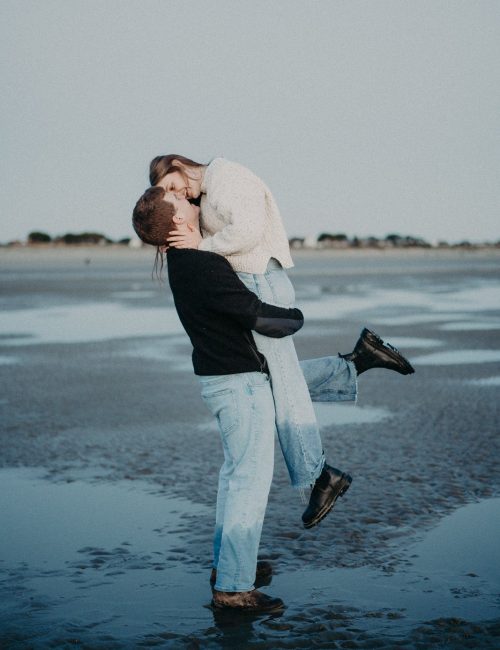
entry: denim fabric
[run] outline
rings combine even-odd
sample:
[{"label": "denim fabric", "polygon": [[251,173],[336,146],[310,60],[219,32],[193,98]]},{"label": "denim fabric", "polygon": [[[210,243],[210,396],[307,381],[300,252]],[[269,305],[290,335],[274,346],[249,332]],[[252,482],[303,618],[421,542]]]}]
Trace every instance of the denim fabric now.
[{"label": "denim fabric", "polygon": [[224,459],[219,475],[214,542],[214,565],[217,569],[216,589],[222,591],[248,591],[253,588],[260,537],[273,473],[274,457],[275,411],[269,378],[266,374],[254,372],[220,376],[200,376],[202,398],[217,420],[222,440]]},{"label": "denim fabric", "polygon": [[[313,484],[320,473],[325,462],[320,434],[307,384],[311,383],[311,395],[318,401],[340,401],[357,399],[356,372],[353,364],[340,357],[331,357],[299,363],[292,337],[277,339],[266,337],[254,332],[253,336],[258,349],[267,358],[271,379],[276,415],[276,427],[281,448],[293,487],[304,488]],[[268,303],[289,308],[295,305],[295,292],[287,274],[275,260],[271,260],[265,274],[237,273],[244,284],[262,300]]]},{"label": "denim fabric", "polygon": [[357,401],[357,373],[354,364],[337,355],[304,360],[299,362],[305,380],[307,384],[310,397],[313,402],[330,402]]},{"label": "denim fabric", "polygon": [[[217,500],[213,566],[217,569],[216,589],[220,591],[247,591],[253,588],[258,550],[274,465],[274,434],[276,429],[293,485],[300,488],[311,485],[320,474],[324,461],[321,440],[311,401],[336,401],[355,400],[357,392],[356,372],[353,364],[338,356],[330,356],[298,362],[292,338],[273,339],[253,333],[256,343],[267,359],[271,376],[256,372],[214,376],[199,376],[203,400],[217,420],[223,445],[224,461],[220,471]],[[267,302],[287,307],[294,305],[294,290],[284,270],[271,266],[265,275],[238,274],[249,288]]]},{"label": "denim fabric", "polygon": [[[202,398],[217,421],[223,445],[224,461],[219,474],[215,530],[213,546],[214,559],[213,565],[217,570],[216,589],[220,591],[247,591],[253,588],[258,549],[274,465],[275,404],[268,375],[252,372],[217,376],[199,376]],[[338,357],[325,357],[300,362],[312,395],[319,401],[337,401],[355,397],[355,371],[353,365]]]}]

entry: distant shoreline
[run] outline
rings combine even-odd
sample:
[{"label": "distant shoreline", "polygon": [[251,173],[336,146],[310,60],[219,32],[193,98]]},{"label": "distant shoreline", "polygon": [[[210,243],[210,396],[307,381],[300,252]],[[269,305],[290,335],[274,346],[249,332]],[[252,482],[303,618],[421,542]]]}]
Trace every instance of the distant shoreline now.
[{"label": "distant shoreline", "polygon": [[[48,245],[0,247],[0,270],[5,269],[11,264],[17,265],[24,264],[40,266],[67,262],[74,263],[91,264],[98,262],[105,265],[119,259],[135,264],[153,263],[155,248],[147,246],[135,249],[117,244],[103,246],[95,245]],[[294,260],[307,259],[365,259],[387,259],[402,260],[407,258],[427,260],[448,258],[457,260],[489,257],[493,259],[500,259],[500,247],[478,247],[416,248],[386,248],[382,249],[368,248],[353,248],[339,249],[335,248],[315,249],[292,249],[291,253]]]}]

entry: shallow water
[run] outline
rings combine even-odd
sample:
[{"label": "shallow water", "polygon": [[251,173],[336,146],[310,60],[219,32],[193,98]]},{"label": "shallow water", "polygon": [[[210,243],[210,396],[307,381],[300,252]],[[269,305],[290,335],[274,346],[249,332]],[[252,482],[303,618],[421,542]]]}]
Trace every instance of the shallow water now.
[{"label": "shallow water", "polygon": [[210,601],[208,582],[217,476],[222,458],[217,427],[199,397],[199,387],[190,365],[190,343],[180,329],[168,287],[150,281],[151,258],[142,253],[87,252],[93,261],[87,265],[78,250],[48,257],[30,250],[29,264],[4,257],[0,295],[1,452],[0,493],[2,530],[0,540],[0,644],[9,648],[86,646],[94,648],[162,647],[183,648],[308,648],[497,647],[500,634],[497,560],[500,439],[498,435],[500,286],[499,256],[299,256],[291,275],[307,322],[295,339],[300,358],[350,352],[362,327],[368,325],[408,356],[418,372],[408,378],[379,369],[360,376],[358,404],[315,405],[327,460],[354,475],[353,485],[321,525],[307,532],[301,526],[302,503],[290,486],[279,447],[261,547],[261,556],[272,561],[277,573],[267,591],[283,598],[289,607],[282,617],[247,619],[221,617],[205,607]]},{"label": "shallow water", "polygon": [[81,305],[70,305],[37,309],[24,309],[3,313],[0,329],[3,345],[25,345],[55,343],[79,343],[121,338],[143,337],[178,334],[184,332],[174,308],[163,307],[159,309],[132,307],[118,303],[89,303]]},{"label": "shallow water", "polygon": [[452,365],[475,364],[494,363],[500,361],[500,350],[468,349],[460,349],[434,353],[427,355],[418,356],[413,359],[414,365]]},{"label": "shallow water", "polygon": [[372,407],[360,407],[354,404],[324,403],[315,403],[314,406],[316,417],[320,427],[335,426],[343,426],[351,424],[368,424],[377,423],[392,416],[388,409]]},{"label": "shallow water", "polygon": [[470,383],[477,386],[488,386],[495,387],[500,386],[500,376],[492,376],[494,377],[489,377],[473,380],[472,379]]},{"label": "shallow water", "polygon": [[481,321],[463,321],[447,323],[440,326],[440,329],[446,331],[477,331],[500,330],[500,320],[492,321],[488,319],[485,319]]},{"label": "shallow water", "polygon": [[[11,469],[0,471],[0,512],[3,524],[0,546],[1,594],[14,588],[14,599],[2,602],[1,623],[6,633],[22,619],[26,636],[35,643],[52,641],[55,627],[59,635],[70,632],[83,643],[109,636],[118,641],[128,639],[137,642],[165,631],[179,638],[193,633],[202,640],[211,636],[206,630],[215,622],[209,608],[208,568],[178,566],[177,554],[183,543],[179,530],[186,526],[186,515],[201,516],[206,508],[183,499],[155,494],[148,484],[120,482],[112,484],[75,482],[54,484],[44,479],[41,470]],[[493,619],[499,612],[500,566],[497,561],[500,544],[500,498],[473,503],[458,509],[412,543],[401,545],[399,553],[400,569],[394,572],[367,568],[303,569],[299,571],[280,571],[272,581],[272,592],[286,596],[287,609],[279,621],[293,638],[297,616],[302,623],[316,617],[315,608],[352,609],[350,625],[371,633],[401,635],[419,621],[432,619],[438,611],[441,617],[474,620]]]}]

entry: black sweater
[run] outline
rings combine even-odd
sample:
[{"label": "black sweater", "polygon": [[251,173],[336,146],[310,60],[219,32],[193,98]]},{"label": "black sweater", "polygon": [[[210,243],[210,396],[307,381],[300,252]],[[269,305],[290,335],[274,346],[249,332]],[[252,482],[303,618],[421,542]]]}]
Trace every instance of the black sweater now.
[{"label": "black sweater", "polygon": [[167,254],[168,276],[175,304],[180,320],[193,345],[192,359],[195,375],[220,375],[263,370],[266,364],[264,356],[257,351],[250,329],[271,337],[279,338],[292,334],[303,326],[303,316],[299,309],[286,309],[264,303],[242,283],[226,259],[218,254],[191,249],[170,248]]}]

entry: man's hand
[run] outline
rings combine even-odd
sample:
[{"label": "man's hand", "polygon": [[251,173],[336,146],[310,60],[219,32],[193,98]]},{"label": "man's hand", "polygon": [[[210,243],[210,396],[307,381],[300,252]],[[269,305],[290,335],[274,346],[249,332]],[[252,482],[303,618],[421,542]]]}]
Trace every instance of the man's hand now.
[{"label": "man's hand", "polygon": [[181,233],[177,230],[169,232],[169,236],[167,239],[169,246],[177,248],[185,248],[198,249],[199,245],[202,241],[202,237],[198,229],[196,229],[193,225],[189,224],[188,225],[189,232]]}]

